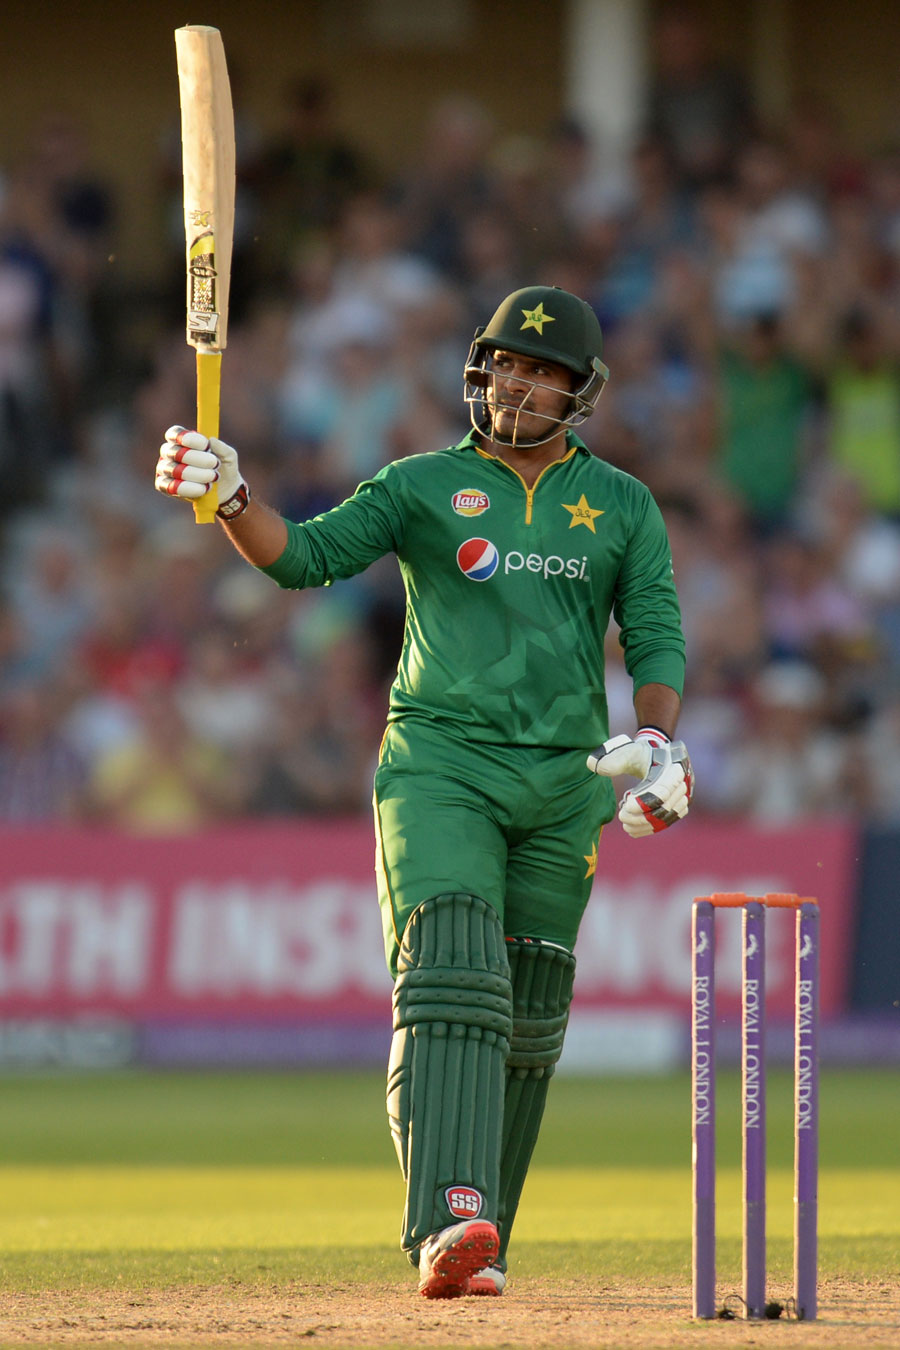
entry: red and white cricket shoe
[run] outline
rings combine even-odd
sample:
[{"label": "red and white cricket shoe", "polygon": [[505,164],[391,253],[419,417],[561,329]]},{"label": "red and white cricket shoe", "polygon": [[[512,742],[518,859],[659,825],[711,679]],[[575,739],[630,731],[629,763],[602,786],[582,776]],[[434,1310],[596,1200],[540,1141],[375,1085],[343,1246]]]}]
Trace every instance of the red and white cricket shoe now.
[{"label": "red and white cricket shoe", "polygon": [[419,1259],[420,1282],[419,1293],[427,1298],[454,1298],[468,1293],[470,1278],[491,1266],[499,1251],[499,1236],[496,1228],[492,1223],[482,1220],[471,1220],[444,1228],[426,1240],[421,1247]]},{"label": "red and white cricket shoe", "polygon": [[465,1291],[466,1295],[487,1296],[500,1296],[504,1291],[506,1284],[506,1274],[496,1266],[487,1266],[470,1276]]}]

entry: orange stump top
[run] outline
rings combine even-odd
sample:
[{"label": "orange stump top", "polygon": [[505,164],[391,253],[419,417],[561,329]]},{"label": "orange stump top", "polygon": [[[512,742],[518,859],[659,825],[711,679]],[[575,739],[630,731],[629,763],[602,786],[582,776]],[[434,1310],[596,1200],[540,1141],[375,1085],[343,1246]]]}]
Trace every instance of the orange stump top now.
[{"label": "orange stump top", "polygon": [[738,892],[730,893],[726,892],[712,894],[695,898],[694,903],[708,902],[717,908],[741,908],[750,903],[759,903],[771,908],[797,909],[805,903],[818,904],[816,898],[799,896],[792,893],[768,893],[763,896],[754,896]]}]

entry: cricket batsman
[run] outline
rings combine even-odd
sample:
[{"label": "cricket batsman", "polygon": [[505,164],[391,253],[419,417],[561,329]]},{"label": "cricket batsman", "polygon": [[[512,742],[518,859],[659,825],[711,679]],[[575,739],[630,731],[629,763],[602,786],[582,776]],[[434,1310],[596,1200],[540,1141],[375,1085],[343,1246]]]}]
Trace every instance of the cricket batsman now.
[{"label": "cricket batsman", "polygon": [[[166,432],[155,473],[158,491],[191,501],[217,483],[219,519],[237,551],[280,586],[300,589],[352,576],[389,551],[398,558],[407,598],[406,629],[374,786],[377,879],[388,964],[394,978],[392,1043],[387,1082],[387,1115],[407,1188],[400,1243],[419,1272],[419,1291],[428,1298],[503,1293],[510,1233],[564,1037],[573,989],[576,937],[597,867],[600,830],[617,812],[612,777],[625,773],[639,780],[622,797],[617,816],[629,836],[650,836],[686,815],[694,783],[685,745],[674,740],[684,676],[684,644],[667,535],[660,512],[645,485],[590,453],[573,430],[591,414],[608,378],[599,323],[587,302],[556,287],[533,285],[510,294],[472,341],[463,376],[473,429],[457,446],[392,462],[335,509],[302,523],[289,522],[251,497],[232,446],[175,425]],[[614,617],[634,692],[635,728],[610,739],[604,677],[604,636]]]}]

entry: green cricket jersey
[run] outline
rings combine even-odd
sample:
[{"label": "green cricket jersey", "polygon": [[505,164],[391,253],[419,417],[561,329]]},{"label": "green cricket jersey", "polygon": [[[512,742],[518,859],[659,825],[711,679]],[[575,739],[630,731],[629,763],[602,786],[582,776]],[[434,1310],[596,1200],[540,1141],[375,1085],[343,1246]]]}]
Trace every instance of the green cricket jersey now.
[{"label": "green cricket jersey", "polygon": [[646,486],[592,455],[571,431],[566,456],[546,467],[531,490],[517,472],[483,449],[475,432],[453,447],[392,462],[335,509],[302,524],[288,524],[289,542],[279,560],[263,570],[283,587],[304,588],[355,575],[388,551],[397,553],[407,597],[406,631],[396,679],[391,692],[389,720],[422,719],[479,742],[590,750],[609,736],[604,679],[604,637],[612,614],[620,627],[625,663],[636,688],[653,681],[683,690],[684,647],[668,542],[662,517]]}]

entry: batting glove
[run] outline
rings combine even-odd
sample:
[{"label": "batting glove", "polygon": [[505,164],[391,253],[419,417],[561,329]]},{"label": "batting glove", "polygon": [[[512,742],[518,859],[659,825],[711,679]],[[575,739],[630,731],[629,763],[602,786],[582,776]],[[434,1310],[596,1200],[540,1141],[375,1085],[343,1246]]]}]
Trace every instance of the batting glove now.
[{"label": "batting glove", "polygon": [[683,741],[672,742],[655,728],[641,728],[633,739],[626,735],[617,736],[607,741],[588,757],[587,764],[592,771],[610,777],[626,774],[638,777],[641,781],[625,793],[619,805],[618,818],[629,836],[640,837],[666,829],[687,814],[693,793],[694,777],[689,757]]},{"label": "batting glove", "polygon": [[164,494],[195,501],[203,496],[214,482],[218,485],[219,511],[224,514],[229,503],[240,494],[246,495],[246,484],[239,471],[236,451],[224,442],[178,426],[171,426],[165,434],[165,440],[160,449],[155,478],[155,488]]}]

